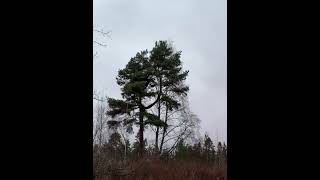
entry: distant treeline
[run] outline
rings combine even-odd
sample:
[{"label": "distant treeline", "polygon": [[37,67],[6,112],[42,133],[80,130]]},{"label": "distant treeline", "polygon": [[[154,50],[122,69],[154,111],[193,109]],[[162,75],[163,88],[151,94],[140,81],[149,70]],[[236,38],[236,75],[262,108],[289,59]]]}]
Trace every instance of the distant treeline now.
[{"label": "distant treeline", "polygon": [[[175,150],[168,154],[165,150],[159,158],[165,160],[186,160],[202,162],[211,163],[218,165],[227,162],[227,147],[225,143],[219,142],[215,146],[209,136],[206,133],[203,139],[203,140],[196,143],[190,144],[185,143],[183,139],[180,140],[175,148]],[[100,146],[97,144],[94,145],[93,150],[95,156],[102,156],[106,159],[113,161],[117,161],[134,160],[138,159],[139,143],[138,139],[131,144],[130,144],[129,140],[126,140],[126,145],[118,132],[113,132],[108,141]],[[150,157],[157,156],[157,154],[153,146],[148,144],[147,139],[144,140],[145,144],[144,149],[145,155]]]}]

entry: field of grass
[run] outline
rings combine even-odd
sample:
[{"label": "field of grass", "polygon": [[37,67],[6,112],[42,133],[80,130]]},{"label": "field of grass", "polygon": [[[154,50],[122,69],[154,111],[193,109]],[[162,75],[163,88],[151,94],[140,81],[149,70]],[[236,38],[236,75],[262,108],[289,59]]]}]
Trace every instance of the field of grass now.
[{"label": "field of grass", "polygon": [[218,167],[201,162],[183,161],[177,161],[173,160],[169,161],[164,161],[153,159],[155,160],[149,160],[142,162],[137,161],[128,163],[130,164],[126,167],[134,167],[129,169],[135,169],[131,171],[123,174],[119,173],[116,173],[112,175],[106,175],[102,177],[97,177],[97,180],[227,180],[227,169],[226,164],[222,165]]}]

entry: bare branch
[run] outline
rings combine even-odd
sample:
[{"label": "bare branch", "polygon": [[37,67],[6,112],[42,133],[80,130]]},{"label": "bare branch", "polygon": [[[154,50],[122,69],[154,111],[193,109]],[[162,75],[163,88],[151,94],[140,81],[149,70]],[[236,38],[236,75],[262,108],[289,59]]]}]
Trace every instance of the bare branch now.
[{"label": "bare branch", "polygon": [[100,46],[104,47],[108,46],[107,45],[100,43],[94,40],[93,42]]},{"label": "bare branch", "polygon": [[[169,149],[168,153],[171,153],[176,147],[178,143],[182,137],[183,136],[179,136],[177,140],[175,142],[173,146]],[[190,134],[191,136],[191,132],[189,132],[189,134],[184,137],[188,137]]]},{"label": "bare branch", "polygon": [[106,36],[110,38],[111,39],[110,35],[108,35],[112,32],[110,31],[104,32],[103,30],[99,30],[94,28],[93,31],[96,32],[97,32],[103,35],[104,36]]},{"label": "bare branch", "polygon": [[93,97],[93,99],[101,102],[105,102],[105,100],[104,99],[100,99],[96,97]]}]

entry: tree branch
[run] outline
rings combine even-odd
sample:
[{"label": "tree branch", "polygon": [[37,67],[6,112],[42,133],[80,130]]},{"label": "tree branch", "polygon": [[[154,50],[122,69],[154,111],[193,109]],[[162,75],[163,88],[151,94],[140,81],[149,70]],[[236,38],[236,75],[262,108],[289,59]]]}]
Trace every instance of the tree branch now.
[{"label": "tree branch", "polygon": [[93,99],[101,102],[105,102],[105,100],[104,99],[100,99],[96,97],[93,97]]},{"label": "tree branch", "polygon": [[94,40],[93,42],[99,45],[99,46],[106,47],[107,45],[100,43]]},{"label": "tree branch", "polygon": [[110,31],[104,32],[103,30],[93,29],[93,31],[97,32],[103,35],[104,36],[106,36],[110,38],[111,39],[110,35],[108,35],[112,32]]},{"label": "tree branch", "polygon": [[[175,149],[177,145],[177,144],[181,138],[182,136],[183,135],[179,136],[175,143],[174,144],[169,150],[168,153],[172,153],[170,152]],[[191,133],[191,132],[187,135],[185,136],[188,137]]]},{"label": "tree branch", "polygon": [[160,99],[160,95],[159,93],[157,98],[153,103],[146,107],[143,108],[145,109],[149,109],[155,105]]}]

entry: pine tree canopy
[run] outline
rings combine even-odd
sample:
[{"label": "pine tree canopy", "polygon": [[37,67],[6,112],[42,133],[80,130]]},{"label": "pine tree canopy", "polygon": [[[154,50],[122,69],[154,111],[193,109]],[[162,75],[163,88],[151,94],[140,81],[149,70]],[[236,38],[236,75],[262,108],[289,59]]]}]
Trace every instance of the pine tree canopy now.
[{"label": "pine tree canopy", "polygon": [[[109,115],[113,118],[120,115],[127,115],[121,120],[111,120],[107,123],[111,126],[116,126],[123,122],[123,125],[128,126],[127,131],[132,133],[132,124],[135,124],[139,126],[140,137],[140,141],[143,141],[143,132],[146,125],[166,128],[168,125],[165,120],[160,119],[160,115],[152,114],[148,110],[158,103],[160,109],[161,104],[166,106],[168,111],[171,111],[180,107],[179,96],[186,96],[189,90],[188,86],[183,83],[190,71],[182,71],[182,63],[180,59],[181,55],[181,51],[175,51],[171,45],[169,45],[167,41],[157,41],[151,51],[146,50],[139,52],[133,57],[130,60],[124,69],[120,69],[116,78],[116,82],[121,88],[122,100],[110,98],[108,98],[109,109],[106,114]],[[143,148],[142,145],[139,147]]]}]

